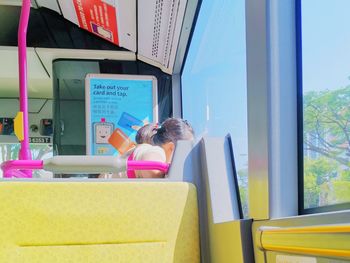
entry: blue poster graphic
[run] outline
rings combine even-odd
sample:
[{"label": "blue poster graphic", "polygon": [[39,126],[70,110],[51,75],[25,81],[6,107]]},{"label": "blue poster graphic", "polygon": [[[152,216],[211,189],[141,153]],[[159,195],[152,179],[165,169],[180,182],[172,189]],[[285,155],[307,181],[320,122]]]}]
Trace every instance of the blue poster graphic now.
[{"label": "blue poster graphic", "polygon": [[86,109],[90,109],[89,120],[88,119],[90,131],[90,138],[87,138],[91,146],[88,154],[97,155],[115,155],[122,154],[134,146],[135,137],[137,130],[145,124],[154,121],[153,108],[155,103],[153,100],[153,83],[152,79],[126,79],[90,78],[89,87],[86,91],[89,92],[90,101],[85,103],[91,103]]}]

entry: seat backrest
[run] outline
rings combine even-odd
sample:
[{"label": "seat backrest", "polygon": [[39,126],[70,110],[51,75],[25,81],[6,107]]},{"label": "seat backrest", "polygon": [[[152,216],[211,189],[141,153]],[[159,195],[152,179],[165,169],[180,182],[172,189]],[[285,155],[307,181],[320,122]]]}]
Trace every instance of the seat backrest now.
[{"label": "seat backrest", "polygon": [[42,263],[87,262],[91,263],[126,262],[169,262],[194,263],[199,262],[199,241],[197,200],[195,187],[190,184],[181,182],[134,182],[0,182],[0,262]]}]

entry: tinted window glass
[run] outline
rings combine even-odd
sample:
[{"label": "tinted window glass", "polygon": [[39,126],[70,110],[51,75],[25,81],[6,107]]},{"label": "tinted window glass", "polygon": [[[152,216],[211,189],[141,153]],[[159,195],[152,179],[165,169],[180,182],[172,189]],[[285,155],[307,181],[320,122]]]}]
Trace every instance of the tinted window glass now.
[{"label": "tinted window glass", "polygon": [[[0,164],[5,161],[12,160],[17,160],[18,158],[18,153],[20,148],[20,144],[18,143],[0,143]],[[30,147],[32,155],[32,159],[37,160],[41,160],[46,159],[52,157],[52,145],[44,144],[30,144]],[[42,170],[34,170],[33,173],[33,178],[53,178],[53,173]],[[3,176],[3,173],[1,169],[0,170],[0,178],[4,177]]]},{"label": "tinted window glass", "polygon": [[336,0],[332,1],[322,0],[305,0],[301,2],[302,20],[302,29],[303,105],[304,175],[304,208],[310,208],[348,202],[350,201],[350,83],[350,48],[349,44],[350,38],[349,24],[350,20],[348,13],[350,2],[346,0]]},{"label": "tinted window glass", "polygon": [[201,7],[184,68],[182,76],[183,116],[192,124],[198,137],[205,134],[212,136],[224,136],[228,133],[232,135],[233,147],[239,179],[241,198],[245,215],[247,215],[247,120],[246,69],[245,26],[245,1],[241,0],[229,1],[216,1],[203,1]]}]

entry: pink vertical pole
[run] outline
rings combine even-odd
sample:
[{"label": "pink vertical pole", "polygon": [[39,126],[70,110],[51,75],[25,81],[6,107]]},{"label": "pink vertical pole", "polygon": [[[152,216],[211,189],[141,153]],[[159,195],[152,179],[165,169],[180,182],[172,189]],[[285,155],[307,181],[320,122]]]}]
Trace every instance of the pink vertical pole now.
[{"label": "pink vertical pole", "polygon": [[[19,160],[31,160],[31,153],[29,145],[29,135],[28,112],[27,77],[27,67],[26,40],[28,23],[29,19],[30,9],[30,0],[23,0],[22,3],[21,13],[19,26],[18,33],[18,51],[19,73],[20,95],[19,94],[20,102],[20,111],[23,112],[23,123],[24,139],[21,143],[21,147],[19,153]],[[25,173],[30,177],[31,177],[32,172],[26,169]]]}]

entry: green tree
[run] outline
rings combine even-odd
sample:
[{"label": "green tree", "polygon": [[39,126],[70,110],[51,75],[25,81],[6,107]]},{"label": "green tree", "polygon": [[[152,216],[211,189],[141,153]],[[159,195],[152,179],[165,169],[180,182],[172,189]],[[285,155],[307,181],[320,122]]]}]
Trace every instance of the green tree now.
[{"label": "green tree", "polygon": [[330,180],[337,177],[338,173],[338,163],[334,160],[322,157],[316,159],[304,158],[304,200],[305,208],[316,207],[320,205],[324,205],[328,204],[329,198]]},{"label": "green tree", "polygon": [[242,169],[238,171],[237,170],[238,180],[239,190],[242,208],[243,213],[244,217],[248,217],[248,170],[246,169]]},{"label": "green tree", "polygon": [[311,173],[308,173],[304,175],[304,204],[305,208],[309,208],[318,206],[319,204],[319,198],[320,188],[316,181],[316,175]]},{"label": "green tree", "polygon": [[350,202],[350,181],[348,181],[334,180],[332,183],[334,190],[335,191],[332,191],[334,201],[338,203],[343,203]]},{"label": "green tree", "polygon": [[[350,85],[348,87],[332,91],[310,92],[304,95],[304,150],[316,154],[304,156],[304,193],[305,207],[310,207],[350,201],[350,97]],[[312,159],[307,157],[313,157]]]},{"label": "green tree", "polygon": [[350,86],[333,91],[310,92],[304,95],[304,150],[312,151],[324,156],[335,160],[341,164],[349,167],[350,147],[350,111],[349,107],[350,103]]},{"label": "green tree", "polygon": [[334,189],[332,197],[335,202],[341,203],[350,202],[350,170],[342,170],[344,171],[340,171],[338,178],[336,178],[332,180],[332,184]]}]

